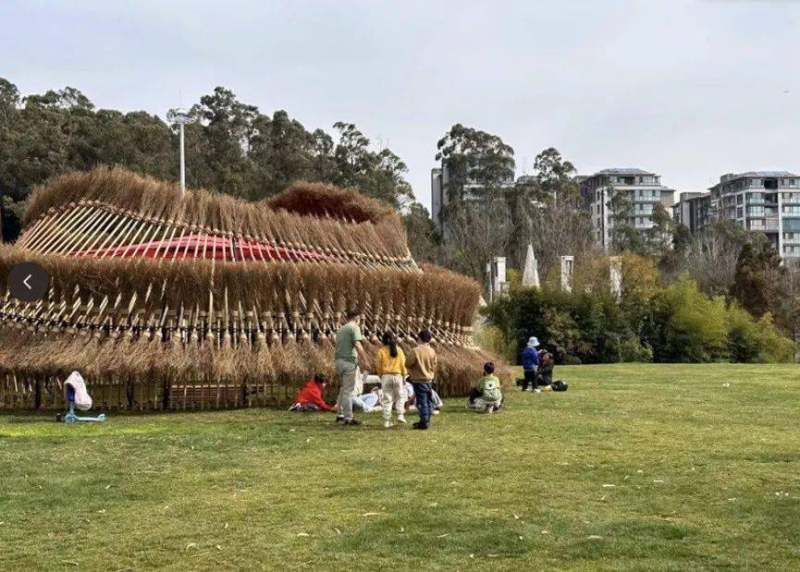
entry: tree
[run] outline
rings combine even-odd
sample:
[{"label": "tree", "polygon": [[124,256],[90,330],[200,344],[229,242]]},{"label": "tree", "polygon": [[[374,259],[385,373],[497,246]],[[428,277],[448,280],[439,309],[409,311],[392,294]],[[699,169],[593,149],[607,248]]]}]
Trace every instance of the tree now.
[{"label": "tree", "polygon": [[662,203],[658,202],[654,206],[652,214],[652,227],[646,231],[647,250],[649,254],[656,256],[662,256],[669,252],[671,243],[673,236],[674,221],[667,210]]},{"label": "tree", "polygon": [[685,258],[684,268],[676,269],[677,273],[687,271],[698,284],[703,292],[710,295],[728,295],[734,282],[737,262],[741,250],[749,239],[747,231],[733,221],[719,220],[711,224],[710,227],[693,239]]},{"label": "tree", "polygon": [[594,249],[590,216],[581,205],[579,189],[572,176],[576,168],[552,147],[541,152],[535,159],[534,167],[536,171],[533,177],[524,178],[516,184],[514,192],[509,194],[509,204],[513,228],[510,246],[514,263],[521,268],[528,244],[532,244],[542,268],[547,269],[555,266],[560,256],[590,254]]},{"label": "tree", "polygon": [[502,198],[489,198],[480,202],[457,202],[450,205],[448,216],[449,237],[443,244],[442,259],[444,266],[472,277],[484,284],[486,275],[485,266],[495,256],[502,256],[507,251],[510,241],[512,226],[507,202]]},{"label": "tree", "polygon": [[736,264],[734,282],[731,289],[731,295],[752,315],[759,318],[771,310],[772,306],[777,306],[781,298],[781,293],[779,288],[784,270],[781,266],[780,257],[770,242],[759,236],[759,240],[743,245]]},{"label": "tree", "polygon": [[506,183],[513,182],[515,165],[513,148],[507,144],[498,136],[456,123],[438,142],[436,160],[442,162],[443,168],[447,170],[448,178],[446,192],[450,201],[457,201],[464,198],[464,188],[469,183],[476,185],[490,194]]},{"label": "tree", "polygon": [[407,168],[400,158],[388,149],[382,149],[376,152],[370,149],[370,141],[354,124],[338,122],[333,125],[339,133],[339,139],[334,151],[334,161],[337,168],[336,183],[342,186],[357,188],[365,194],[382,200],[398,207],[413,199],[413,193],[409,184],[404,178]]},{"label": "tree", "polygon": [[419,262],[438,262],[441,256],[439,240],[433,222],[424,206],[417,202],[412,202],[406,209],[403,215],[408,239],[409,248],[414,259]]},{"label": "tree", "polygon": [[547,193],[562,193],[568,190],[577,190],[577,186],[574,181],[574,176],[577,170],[570,161],[563,159],[560,153],[557,149],[551,147],[544,150],[536,156],[534,163],[534,169],[536,172],[536,181],[540,190]]},{"label": "tree", "polygon": [[641,235],[635,226],[635,218],[633,202],[628,191],[614,191],[612,188],[607,205],[613,225],[611,232],[611,242],[614,252],[622,252],[627,251],[639,254],[644,250]]}]

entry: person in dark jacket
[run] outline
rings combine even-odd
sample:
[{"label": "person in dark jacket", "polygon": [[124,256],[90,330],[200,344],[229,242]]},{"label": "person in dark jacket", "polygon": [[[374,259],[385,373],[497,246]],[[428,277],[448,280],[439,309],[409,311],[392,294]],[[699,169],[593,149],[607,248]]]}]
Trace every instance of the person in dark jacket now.
[{"label": "person in dark jacket", "polygon": [[538,350],[539,342],[535,335],[529,338],[526,348],[522,353],[522,364],[524,372],[524,378],[522,391],[527,391],[530,384],[532,391],[537,385],[536,379],[539,365],[539,354]]}]

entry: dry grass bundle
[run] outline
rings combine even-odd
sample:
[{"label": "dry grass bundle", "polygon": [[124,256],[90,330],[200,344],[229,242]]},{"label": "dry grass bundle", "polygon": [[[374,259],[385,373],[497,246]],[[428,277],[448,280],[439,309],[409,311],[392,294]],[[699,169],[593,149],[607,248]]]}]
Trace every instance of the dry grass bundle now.
[{"label": "dry grass bundle", "polygon": [[300,349],[296,341],[291,338],[280,343],[280,342],[271,345],[270,352],[276,380],[279,385],[293,386],[313,375],[312,369],[304,354]]},{"label": "dry grass bundle", "polygon": [[335,375],[334,357],[335,347],[328,339],[322,339],[319,344],[309,339],[300,345],[300,351],[306,354],[308,359],[307,361],[309,370],[314,374],[319,373],[325,374],[330,379],[334,379]]},{"label": "dry grass bundle", "polygon": [[[396,315],[405,307],[405,317],[426,318],[445,321],[467,327],[471,325],[479,295],[478,284],[453,273],[428,267],[425,273],[406,273],[383,270],[364,270],[349,265],[329,264],[324,265],[310,264],[287,265],[276,263],[253,265],[230,263],[212,263],[204,260],[178,261],[171,264],[147,259],[111,259],[73,258],[36,255],[14,246],[0,245],[0,286],[4,287],[8,269],[20,261],[36,261],[49,272],[53,299],[71,300],[77,286],[84,304],[90,297],[97,303],[105,298],[113,301],[122,293],[124,307],[136,292],[136,310],[145,315],[158,310],[165,304],[170,308],[195,305],[206,306],[210,291],[216,301],[224,298],[226,289],[231,306],[256,307],[261,311],[281,312],[289,316],[296,311],[305,311],[300,306],[301,295],[305,301],[333,299],[333,312],[343,312],[351,306],[363,306],[362,301],[369,300],[369,320],[385,320],[390,307]],[[373,313],[381,308],[382,317]],[[145,303],[147,290],[152,293]]]},{"label": "dry grass bundle", "polygon": [[[61,176],[34,191],[25,220],[26,226],[36,222],[52,209],[60,209],[94,200],[94,207],[105,205],[121,210],[110,217],[104,214],[88,227],[72,214],[73,223],[62,229],[57,222],[50,221],[51,228],[33,228],[33,232],[69,237],[73,246],[62,251],[118,245],[129,225],[121,217],[139,217],[164,226],[147,240],[165,240],[199,231],[222,236],[257,237],[290,247],[356,253],[375,252],[413,264],[408,254],[402,220],[391,208],[351,190],[339,189],[329,185],[299,184],[270,201],[248,203],[232,197],[200,190],[190,190],[183,195],[176,184],[159,181],[121,169],[99,168],[87,173],[72,173]],[[84,241],[81,232],[90,230],[105,236],[118,236],[112,245],[101,241]],[[23,234],[21,241],[25,242],[30,238]],[[173,224],[182,226],[179,231]]]},{"label": "dry grass bundle", "polygon": [[328,217],[340,218],[358,223],[363,222],[377,222],[383,219],[396,216],[394,210],[389,206],[361,194],[356,190],[347,190],[329,184],[304,182],[297,182],[278,195],[268,200],[267,204],[273,209],[283,209],[287,211],[305,216]]}]

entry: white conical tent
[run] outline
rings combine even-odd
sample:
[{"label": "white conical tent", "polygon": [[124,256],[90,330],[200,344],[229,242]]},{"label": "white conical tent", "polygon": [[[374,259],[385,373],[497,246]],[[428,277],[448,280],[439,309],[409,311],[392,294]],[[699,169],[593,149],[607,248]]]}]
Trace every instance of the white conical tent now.
[{"label": "white conical tent", "polygon": [[540,283],[537,263],[532,245],[529,243],[527,250],[526,258],[522,278],[522,287],[540,287]]}]

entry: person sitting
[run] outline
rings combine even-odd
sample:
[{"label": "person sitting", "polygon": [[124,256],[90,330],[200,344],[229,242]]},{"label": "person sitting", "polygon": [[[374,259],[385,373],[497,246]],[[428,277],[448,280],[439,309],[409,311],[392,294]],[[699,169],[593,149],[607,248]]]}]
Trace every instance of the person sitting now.
[{"label": "person sitting", "polygon": [[295,401],[289,410],[299,412],[333,411],[334,407],[326,402],[323,397],[323,391],[327,384],[327,377],[323,374],[319,373],[311,380],[307,381],[297,394]]},{"label": "person sitting", "polygon": [[552,354],[546,350],[542,350],[539,355],[539,368],[536,380],[536,391],[541,387],[548,388],[552,386],[553,382],[554,358]]},{"label": "person sitting", "polygon": [[492,413],[499,410],[502,406],[503,398],[500,381],[494,374],[496,365],[492,362],[487,362],[483,367],[484,375],[479,381],[476,387],[470,392],[468,404],[468,408],[481,412]]},{"label": "person sitting", "polygon": [[540,361],[538,348],[539,344],[537,337],[533,336],[529,338],[526,348],[522,353],[521,359],[524,373],[524,378],[522,387],[522,391],[527,391],[530,384],[532,390],[536,388],[537,384],[537,375]]}]

